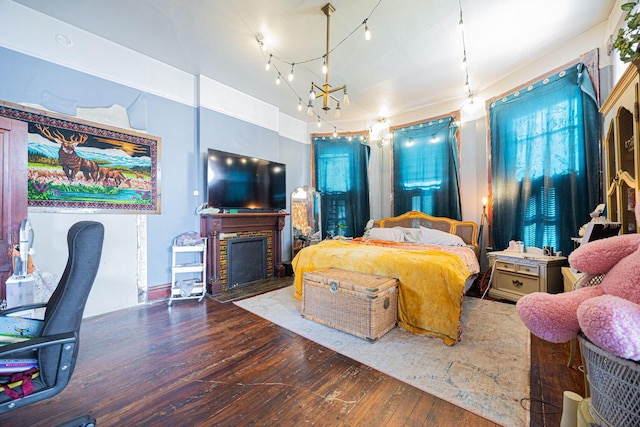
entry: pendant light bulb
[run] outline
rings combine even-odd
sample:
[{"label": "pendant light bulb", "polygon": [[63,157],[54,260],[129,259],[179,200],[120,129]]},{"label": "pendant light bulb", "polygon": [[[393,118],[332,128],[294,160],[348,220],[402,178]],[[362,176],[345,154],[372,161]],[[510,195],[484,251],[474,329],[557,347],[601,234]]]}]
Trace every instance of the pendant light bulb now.
[{"label": "pendant light bulb", "polygon": [[343,102],[342,102],[344,106],[349,106],[350,101],[348,96],[346,86],[344,89]]},{"label": "pendant light bulb", "polygon": [[316,96],[313,86],[313,84],[312,83],[311,89],[309,93],[309,100],[311,101],[315,100]]},{"label": "pendant light bulb", "polygon": [[318,117],[317,124],[318,128],[322,127],[321,126],[321,121],[319,115]]},{"label": "pendant light bulb", "polygon": [[280,74],[278,74],[276,81],[276,85],[279,85],[281,81],[280,78]]},{"label": "pendant light bulb", "polygon": [[334,126],[334,130],[333,137],[336,138],[338,137],[338,134],[336,129]]},{"label": "pendant light bulb", "polygon": [[288,76],[288,80],[291,81],[293,80],[294,76],[294,65],[292,62],[291,70]]},{"label": "pendant light bulb", "polygon": [[327,74],[328,70],[326,56],[325,54],[323,62],[322,71],[323,74]]},{"label": "pendant light bulb", "polygon": [[269,71],[271,67],[271,63],[272,55],[271,56],[270,54],[269,59],[265,66],[265,71]]},{"label": "pendant light bulb", "polygon": [[303,100],[299,99],[298,108],[297,106],[298,110],[298,111],[302,111],[303,103],[302,105],[302,101]]},{"label": "pendant light bulb", "polygon": [[371,33],[369,29],[367,24],[365,24],[365,38],[368,42],[371,38]]},{"label": "pendant light bulb", "polygon": [[310,101],[307,107],[307,114],[310,118],[313,114],[313,106],[311,102]]},{"label": "pendant light bulb", "polygon": [[340,104],[338,101],[335,111],[335,118],[340,118],[341,113],[341,109]]}]

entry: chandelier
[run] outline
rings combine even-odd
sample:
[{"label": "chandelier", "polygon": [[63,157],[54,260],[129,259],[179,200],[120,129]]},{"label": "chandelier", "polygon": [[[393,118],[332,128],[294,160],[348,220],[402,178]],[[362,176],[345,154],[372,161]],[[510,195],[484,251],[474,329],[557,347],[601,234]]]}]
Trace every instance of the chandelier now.
[{"label": "chandelier", "polygon": [[325,83],[321,86],[312,81],[311,85],[311,89],[309,93],[309,100],[307,112],[309,116],[313,116],[313,101],[318,98],[322,97],[323,103],[322,108],[326,113],[331,109],[330,104],[330,98],[336,102],[335,115],[336,118],[340,117],[341,106],[340,101],[332,94],[339,91],[343,91],[343,96],[342,105],[349,106],[349,101],[346,84],[335,88],[330,86],[329,79],[329,66],[330,44],[330,19],[335,9],[329,2],[320,9],[326,15],[327,19],[326,30],[326,50],[323,59],[323,64],[322,71],[325,75]]}]

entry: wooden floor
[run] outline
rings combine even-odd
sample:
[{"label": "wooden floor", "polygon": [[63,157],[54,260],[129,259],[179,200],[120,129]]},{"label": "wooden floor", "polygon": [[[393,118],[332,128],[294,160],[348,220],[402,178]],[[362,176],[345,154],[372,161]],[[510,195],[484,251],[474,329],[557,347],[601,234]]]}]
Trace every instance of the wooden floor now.
[{"label": "wooden floor", "polygon": [[[302,426],[491,426],[495,424],[303,338],[239,308],[232,303],[220,304],[206,297],[200,304],[195,300],[174,302],[170,308],[163,302],[133,308],[85,319],[82,328],[79,359],[70,385],[57,397],[0,416],[0,426],[24,427],[51,426],[87,412],[97,418],[98,426]],[[560,422],[563,390],[572,390],[584,396],[582,375],[578,370],[567,368],[568,345],[554,345],[532,337],[531,401],[522,403],[531,407],[531,426],[558,426]]]}]

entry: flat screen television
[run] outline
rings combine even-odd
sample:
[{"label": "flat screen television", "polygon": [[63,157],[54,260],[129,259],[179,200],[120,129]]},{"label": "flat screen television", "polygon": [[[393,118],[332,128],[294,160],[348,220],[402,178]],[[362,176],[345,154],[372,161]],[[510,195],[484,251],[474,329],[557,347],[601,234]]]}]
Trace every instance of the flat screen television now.
[{"label": "flat screen television", "polygon": [[208,148],[207,177],[208,197],[207,202],[210,207],[228,210],[236,209],[243,210],[278,211],[286,209],[286,165],[258,158],[231,153]]}]

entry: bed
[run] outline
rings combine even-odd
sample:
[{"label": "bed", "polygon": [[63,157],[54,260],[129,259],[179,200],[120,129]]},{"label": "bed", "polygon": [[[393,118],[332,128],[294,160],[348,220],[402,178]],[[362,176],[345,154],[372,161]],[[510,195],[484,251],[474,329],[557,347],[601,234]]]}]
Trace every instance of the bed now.
[{"label": "bed", "polygon": [[435,217],[416,211],[411,211],[399,216],[376,221],[363,237],[350,240],[325,240],[316,245],[307,247],[300,251],[292,261],[296,298],[302,299],[302,282],[304,273],[330,267],[394,277],[399,280],[398,315],[398,326],[414,333],[439,338],[449,345],[453,345],[460,340],[460,320],[464,294],[479,271],[478,257],[477,224],[467,221],[458,221],[446,218]]}]

